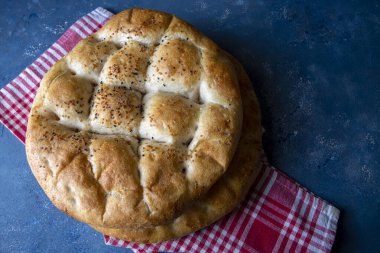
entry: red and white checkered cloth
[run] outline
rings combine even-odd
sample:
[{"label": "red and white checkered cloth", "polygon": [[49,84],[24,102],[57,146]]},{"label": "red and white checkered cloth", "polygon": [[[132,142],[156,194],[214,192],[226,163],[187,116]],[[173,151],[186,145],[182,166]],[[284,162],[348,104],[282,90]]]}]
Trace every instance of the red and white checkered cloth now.
[{"label": "red and white checkered cloth", "polygon": [[[137,252],[155,252],[159,251],[182,252],[297,252],[330,252],[335,236],[339,214],[339,210],[306,190],[287,176],[264,161],[259,175],[246,200],[231,214],[212,225],[202,230],[177,240],[156,244],[140,244],[128,242],[104,235],[105,244],[110,245],[129,248]],[[102,8],[98,8],[76,22],[48,49],[35,61],[30,65],[0,91],[0,120],[20,141],[24,142],[29,111],[37,89],[41,80],[50,67],[67,53],[82,39],[98,30],[113,14]]]}]

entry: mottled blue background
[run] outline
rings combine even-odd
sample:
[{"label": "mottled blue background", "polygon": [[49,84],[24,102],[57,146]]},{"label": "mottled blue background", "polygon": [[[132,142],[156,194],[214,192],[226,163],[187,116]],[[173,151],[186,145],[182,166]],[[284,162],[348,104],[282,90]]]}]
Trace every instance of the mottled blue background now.
[{"label": "mottled blue background", "polygon": [[[292,0],[252,1],[111,1],[59,1],[35,0],[30,1],[0,1],[0,88],[6,84],[47,48],[77,19],[101,5],[114,13],[133,6],[147,7],[174,13],[193,24],[240,60],[249,72],[261,103],[266,131],[264,138],[266,151],[272,163],[305,186],[342,210],[334,252],[380,252],[380,173],[379,169],[380,149],[380,115],[380,6],[376,1],[299,1]],[[125,250],[104,246],[101,234],[59,212],[48,200],[30,172],[25,156],[24,146],[0,125],[0,252],[112,252]]]}]

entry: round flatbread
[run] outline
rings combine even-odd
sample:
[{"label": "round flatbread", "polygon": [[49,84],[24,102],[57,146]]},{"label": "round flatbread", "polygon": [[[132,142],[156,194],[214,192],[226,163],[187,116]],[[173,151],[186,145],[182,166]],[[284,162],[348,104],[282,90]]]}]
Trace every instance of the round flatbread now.
[{"label": "round flatbread", "polygon": [[[149,242],[164,240],[189,233],[209,224],[231,210],[244,195],[251,183],[261,151],[261,132],[259,107],[245,72],[237,63],[214,43],[183,21],[172,15],[156,11],[141,9],[129,9],[116,15],[96,33],[79,42],[77,46],[50,69],[43,79],[33,104],[29,119],[26,141],[26,150],[29,164],[36,178],[47,195],[58,208],[78,220],[108,231],[122,231],[126,228],[138,231],[147,231],[183,221],[193,229],[180,229],[170,235],[155,237],[144,232],[145,237],[134,236],[132,240]],[[197,210],[198,205],[207,207],[207,212]],[[245,159],[251,162],[250,166],[239,163]],[[213,196],[218,200],[202,204]],[[189,219],[195,220],[198,224],[189,225]],[[240,140],[243,124],[243,134],[248,135]],[[247,109],[247,98],[250,104]]]}]

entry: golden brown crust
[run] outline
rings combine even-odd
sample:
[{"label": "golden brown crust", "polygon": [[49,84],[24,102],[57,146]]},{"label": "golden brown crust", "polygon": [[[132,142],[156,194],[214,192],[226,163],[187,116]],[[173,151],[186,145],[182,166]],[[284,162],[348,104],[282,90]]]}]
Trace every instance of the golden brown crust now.
[{"label": "golden brown crust", "polygon": [[260,158],[262,152],[261,145],[261,127],[259,105],[248,77],[244,70],[236,60],[235,65],[238,70],[240,85],[240,89],[245,95],[243,99],[244,120],[241,138],[237,148],[236,153],[227,171],[224,175],[210,190],[207,195],[185,211],[182,215],[170,223],[149,228],[138,228],[116,229],[92,226],[99,232],[129,241],[144,243],[154,243],[174,239],[198,230],[211,224],[231,211],[237,206],[251,186],[258,173]]},{"label": "golden brown crust", "polygon": [[[241,70],[236,70],[232,59],[212,42],[182,20],[165,13],[141,9],[130,9],[117,14],[98,32],[82,41],[69,53],[52,67],[43,79],[34,101],[29,120],[26,142],[26,152],[32,170],[43,189],[56,206],[73,217],[96,227],[119,229],[123,228],[163,230],[168,235],[159,237],[153,233],[152,238],[138,240],[155,241],[159,238],[170,238],[169,233],[177,236],[200,228],[223,215],[233,207],[234,199],[241,198],[244,192],[241,183],[224,179],[235,170],[240,171],[237,166],[229,166],[239,142],[243,116],[243,111],[239,88],[242,78]],[[197,206],[200,198],[211,198],[205,215],[196,216],[200,209],[191,215],[185,214]],[[188,229],[182,229],[180,225],[177,232],[169,232],[158,226],[183,220]],[[259,111],[250,127],[259,129]],[[258,140],[252,149],[258,152],[262,145]],[[256,102],[251,105],[255,111],[258,107]],[[221,186],[227,182],[226,190]],[[233,186],[236,193],[230,192]],[[248,151],[238,151],[243,154]]]},{"label": "golden brown crust", "polygon": [[200,106],[192,101],[171,93],[156,92],[145,95],[143,103],[144,105],[145,116],[140,126],[140,135],[142,138],[155,140],[160,142],[179,143],[185,144],[194,136],[198,122],[198,117]]},{"label": "golden brown crust", "polygon": [[91,109],[90,122],[91,129],[95,132],[102,134],[121,134],[132,137],[138,137],[138,129],[142,118],[141,105],[142,93],[132,90],[130,90],[125,87],[102,85],[96,90],[93,100],[93,105]]}]

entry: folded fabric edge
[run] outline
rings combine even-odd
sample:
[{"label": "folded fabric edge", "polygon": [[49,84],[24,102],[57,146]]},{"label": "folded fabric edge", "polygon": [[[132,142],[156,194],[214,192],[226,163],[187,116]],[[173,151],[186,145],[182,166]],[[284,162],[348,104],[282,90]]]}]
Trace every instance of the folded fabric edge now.
[{"label": "folded fabric edge", "polygon": [[[269,166],[278,173],[283,176],[294,184],[298,187],[305,191],[309,194],[313,196],[315,198],[323,202],[326,206],[326,207],[330,207],[329,210],[330,213],[334,213],[334,216],[337,216],[338,219],[340,215],[340,210],[331,203],[330,202],[315,194],[315,193],[299,183],[290,176],[288,175],[284,172],[272,166],[268,163],[268,167]],[[313,208],[315,208],[314,205]]]},{"label": "folded fabric edge", "polygon": [[96,11],[104,15],[105,18],[109,18],[109,17],[114,15],[115,14],[102,7],[98,7],[93,11]]}]

